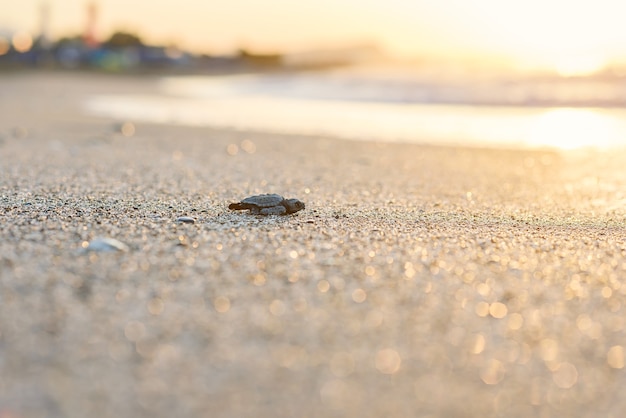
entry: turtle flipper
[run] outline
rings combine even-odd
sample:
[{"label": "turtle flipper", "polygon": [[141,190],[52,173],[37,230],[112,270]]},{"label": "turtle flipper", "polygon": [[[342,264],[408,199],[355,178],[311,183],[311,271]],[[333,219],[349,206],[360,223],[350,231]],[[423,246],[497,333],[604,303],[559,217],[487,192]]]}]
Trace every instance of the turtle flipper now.
[{"label": "turtle flipper", "polygon": [[241,210],[252,209],[256,207],[256,206],[248,204],[249,203],[236,202],[238,203],[233,203],[229,204],[228,208],[231,210]]}]

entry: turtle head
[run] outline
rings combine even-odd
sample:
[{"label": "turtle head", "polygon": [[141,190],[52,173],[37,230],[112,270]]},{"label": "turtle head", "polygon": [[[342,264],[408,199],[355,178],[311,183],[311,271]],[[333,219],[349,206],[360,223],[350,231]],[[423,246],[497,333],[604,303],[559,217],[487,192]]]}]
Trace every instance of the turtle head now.
[{"label": "turtle head", "polygon": [[305,208],[305,203],[297,199],[286,199],[283,204],[287,210],[287,214],[291,214],[299,211]]}]

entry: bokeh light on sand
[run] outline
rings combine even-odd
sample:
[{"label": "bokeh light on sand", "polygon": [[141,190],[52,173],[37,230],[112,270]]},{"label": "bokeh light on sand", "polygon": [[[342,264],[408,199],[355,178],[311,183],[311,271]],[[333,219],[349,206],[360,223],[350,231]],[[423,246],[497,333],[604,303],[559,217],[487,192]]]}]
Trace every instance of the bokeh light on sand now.
[{"label": "bokeh light on sand", "polygon": [[481,334],[476,334],[475,338],[470,351],[474,354],[478,354],[482,353],[485,348],[486,342],[484,336]]},{"label": "bokeh light on sand", "polygon": [[284,302],[280,300],[276,299],[270,303],[269,310],[272,315],[277,316],[282,316],[286,311],[286,306]]},{"label": "bokeh light on sand", "polygon": [[158,297],[155,297],[148,302],[148,306],[147,307],[149,312],[153,315],[157,316],[161,314],[163,312],[165,305],[162,299]]},{"label": "bokeh light on sand", "polygon": [[500,360],[492,359],[487,361],[484,367],[480,372],[480,376],[484,383],[488,385],[495,385],[499,383],[504,379],[506,372],[504,365]]},{"label": "bokeh light on sand", "polygon": [[625,359],[624,348],[620,345],[615,345],[617,346],[612,346],[609,350],[607,354],[607,362],[610,367],[616,369],[623,369],[625,364]]},{"label": "bokeh light on sand", "polygon": [[229,311],[231,307],[231,303],[229,298],[225,296],[219,296],[214,299],[213,304],[214,307],[217,312],[221,313],[225,313]]},{"label": "bokeh light on sand", "polygon": [[237,144],[230,143],[226,148],[226,151],[228,155],[234,156],[238,154],[239,150],[239,148]]},{"label": "bokeh light on sand", "polygon": [[557,340],[549,338],[546,338],[540,341],[540,348],[541,358],[546,362],[550,362],[555,361],[557,357],[559,352],[559,345]]},{"label": "bokeh light on sand", "polygon": [[328,291],[330,288],[330,284],[327,280],[323,279],[317,283],[317,288],[319,292],[324,293],[328,292]]},{"label": "bokeh light on sand", "polygon": [[500,319],[504,318],[507,314],[508,310],[506,305],[500,302],[496,302],[489,305],[489,312],[491,316],[495,318]]},{"label": "bokeh light on sand", "polygon": [[477,303],[475,309],[475,313],[480,317],[486,317],[489,313],[490,304],[486,302],[482,301]]},{"label": "bokeh light on sand", "polygon": [[123,136],[126,137],[131,137],[135,134],[136,130],[135,125],[131,122],[124,122],[120,127],[120,131]]},{"label": "bokeh light on sand", "polygon": [[360,288],[355,290],[354,290],[352,294],[352,300],[357,303],[362,303],[367,299],[367,295],[366,291]]},{"label": "bokeh light on sand", "polygon": [[376,356],[375,363],[376,369],[380,372],[384,374],[393,374],[397,373],[401,366],[402,360],[399,354],[396,350],[390,348],[379,350]]},{"label": "bokeh light on sand", "polygon": [[508,325],[509,329],[513,330],[517,330],[520,329],[523,324],[524,320],[522,315],[518,313],[514,313],[510,315],[509,316],[508,321]]},{"label": "bokeh light on sand", "polygon": [[256,146],[254,142],[249,139],[246,139],[241,142],[240,146],[242,150],[249,154],[254,154],[256,151]]}]

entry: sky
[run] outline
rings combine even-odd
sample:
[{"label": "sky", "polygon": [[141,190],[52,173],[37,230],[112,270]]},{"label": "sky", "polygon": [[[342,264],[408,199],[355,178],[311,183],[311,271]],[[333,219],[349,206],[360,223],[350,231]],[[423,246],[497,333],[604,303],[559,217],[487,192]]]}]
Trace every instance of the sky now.
[{"label": "sky", "polygon": [[[195,52],[227,53],[243,47],[261,53],[339,47],[365,43],[377,45],[394,57],[433,56],[453,59],[457,57],[503,58],[511,60],[523,67],[546,67],[573,73],[597,70],[611,60],[626,58],[626,26],[622,22],[626,12],[626,1],[618,0],[316,0],[94,0],[98,7],[97,34],[104,38],[116,30],[135,31],[148,43],[177,45]],[[53,37],[81,33],[85,27],[86,5],[91,0],[0,0],[0,30],[25,30],[38,34],[41,19],[39,11],[42,3],[48,3],[50,11],[50,32]]]}]

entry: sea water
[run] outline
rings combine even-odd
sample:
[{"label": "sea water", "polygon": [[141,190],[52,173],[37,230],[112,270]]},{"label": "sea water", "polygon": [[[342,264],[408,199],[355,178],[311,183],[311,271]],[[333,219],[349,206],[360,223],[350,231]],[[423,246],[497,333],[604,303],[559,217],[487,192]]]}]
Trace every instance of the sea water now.
[{"label": "sea water", "polygon": [[626,96],[626,88],[616,80],[527,79],[456,76],[452,78],[420,74],[343,70],[305,73],[272,73],[218,76],[190,76],[164,77],[159,81],[157,91],[148,95],[100,95],[90,97],[84,105],[89,113],[126,120],[213,127],[242,130],[333,137],[357,140],[474,146],[572,149],[584,147],[605,148],[626,147],[626,111],[620,107]]}]

